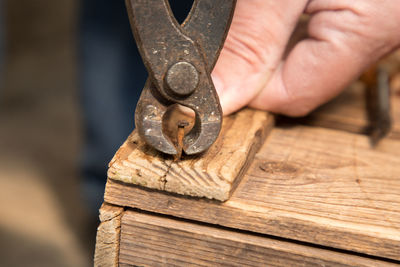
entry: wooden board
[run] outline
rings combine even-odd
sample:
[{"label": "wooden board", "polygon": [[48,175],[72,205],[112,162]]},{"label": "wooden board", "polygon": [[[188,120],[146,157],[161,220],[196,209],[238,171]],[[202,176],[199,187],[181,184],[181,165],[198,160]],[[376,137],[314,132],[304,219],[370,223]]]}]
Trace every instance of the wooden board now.
[{"label": "wooden board", "polygon": [[94,262],[94,267],[117,267],[118,265],[119,257],[120,237],[121,217],[123,212],[123,208],[110,205],[106,204],[103,204],[100,210],[100,224],[97,230],[96,244]]},{"label": "wooden board", "polygon": [[105,201],[111,203],[208,223],[296,240],[393,259],[400,260],[400,140],[384,139],[374,151],[370,147],[367,137],[334,130],[296,126],[297,127],[274,128],[239,185],[227,202],[221,203],[215,201],[191,199],[144,189],[111,180],[106,184]]},{"label": "wooden board", "polygon": [[246,109],[224,119],[222,130],[218,139],[209,150],[200,157],[187,157],[177,161],[150,148],[140,139],[135,131],[119,150],[111,162],[107,177],[114,180],[146,187],[180,194],[213,199],[224,201],[228,199],[231,193],[247,169],[255,154],[261,146],[267,134],[273,126],[273,116],[266,112]]},{"label": "wooden board", "polygon": [[366,258],[339,252],[335,252],[324,249],[306,246],[273,239],[269,237],[234,231],[159,216],[151,214],[146,214],[131,210],[127,210],[122,217],[121,228],[121,238],[119,262],[119,266],[241,266],[354,266],[398,266],[390,263]]},{"label": "wooden board", "polygon": [[[339,130],[343,130],[355,133],[365,133],[369,123],[367,116],[365,97],[365,86],[360,80],[354,83],[340,95],[328,103],[322,106],[305,118],[301,119],[300,121],[308,125],[324,127]],[[391,102],[393,125],[391,133],[387,136],[390,138],[400,139],[400,50],[398,50],[380,63],[381,67],[387,70],[391,77]]]}]

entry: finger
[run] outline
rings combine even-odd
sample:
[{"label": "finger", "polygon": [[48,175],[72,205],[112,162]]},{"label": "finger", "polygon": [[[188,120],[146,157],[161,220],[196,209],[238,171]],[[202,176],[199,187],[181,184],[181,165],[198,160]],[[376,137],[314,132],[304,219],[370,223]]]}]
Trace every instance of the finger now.
[{"label": "finger", "polygon": [[284,0],[280,1],[272,0],[238,0],[231,28],[217,64],[212,74],[213,80],[219,95],[222,107],[225,115],[237,110],[250,102],[266,85],[271,75],[275,70],[280,61],[286,44],[300,15],[304,10],[307,0],[296,1]]},{"label": "finger", "polygon": [[[340,93],[349,83],[359,76],[366,67],[394,48],[398,34],[399,20],[388,18],[388,11],[399,10],[396,4],[390,4],[394,1],[356,1],[352,4],[347,1],[313,0],[306,11],[313,13],[309,26],[309,38],[299,43],[275,72],[268,84],[250,104],[252,107],[265,109],[292,116],[301,116]],[[372,5],[378,2],[382,4]]]}]

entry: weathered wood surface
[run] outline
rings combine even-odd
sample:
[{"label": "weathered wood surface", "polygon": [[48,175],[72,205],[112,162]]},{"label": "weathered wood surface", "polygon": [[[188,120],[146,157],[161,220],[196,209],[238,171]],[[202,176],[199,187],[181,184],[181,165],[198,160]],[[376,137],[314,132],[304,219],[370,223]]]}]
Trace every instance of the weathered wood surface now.
[{"label": "weathered wood surface", "polygon": [[267,134],[273,126],[273,116],[266,112],[246,109],[224,119],[222,130],[219,137],[212,147],[200,157],[187,157],[177,161],[170,157],[161,154],[147,146],[139,137],[135,131],[119,150],[111,162],[107,177],[114,180],[146,187],[180,194],[213,199],[224,201],[228,199],[232,191],[238,183],[263,142]]},{"label": "weathered wood surface", "polygon": [[400,260],[400,140],[384,139],[375,150],[371,149],[367,137],[360,135],[326,129],[297,126],[275,128],[257,154],[248,171],[229,200],[224,203],[202,199],[193,199],[166,194],[109,180],[106,187],[105,201],[122,206],[127,206],[188,219],[276,236],[393,259]]},{"label": "weathered wood surface", "polygon": [[121,226],[121,237],[119,266],[255,266],[385,266],[398,266],[394,264],[339,252],[335,252],[324,249],[311,247],[272,239],[266,236],[255,235],[248,233],[242,233],[235,231],[197,224],[193,222],[182,221],[163,217],[151,214],[145,214],[131,210],[127,210],[122,217]]},{"label": "weathered wood surface", "polygon": [[[361,81],[357,81],[336,98],[328,103],[319,108],[304,119],[301,120],[302,122],[313,126],[317,126],[339,130],[343,130],[355,133],[365,133],[367,128],[369,125],[366,108],[365,97],[365,86]],[[391,102],[393,125],[392,130],[387,137],[391,138],[400,139],[400,50],[399,50],[381,62],[381,67],[387,70],[391,77]]]},{"label": "weathered wood surface", "polygon": [[94,267],[118,267],[119,256],[120,238],[121,217],[123,212],[123,208],[110,205],[106,204],[103,204],[100,210],[100,224],[97,230],[96,244],[94,262]]}]

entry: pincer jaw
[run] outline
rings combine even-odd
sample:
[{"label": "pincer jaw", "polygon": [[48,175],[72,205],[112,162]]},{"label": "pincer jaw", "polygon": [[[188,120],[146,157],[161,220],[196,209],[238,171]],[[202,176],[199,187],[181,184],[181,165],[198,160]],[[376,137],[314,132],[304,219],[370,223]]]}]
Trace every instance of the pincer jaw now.
[{"label": "pincer jaw", "polygon": [[167,111],[167,106],[159,102],[157,98],[154,97],[152,93],[152,88],[154,92],[154,89],[152,84],[149,80],[143,89],[142,94],[137,105],[135,113],[135,118],[136,130],[138,131],[139,135],[147,144],[156,149],[167,154],[176,155],[177,151],[174,145],[170,139],[166,137],[163,131],[163,120],[164,116]]},{"label": "pincer jaw", "polygon": [[196,113],[196,117],[195,124],[192,130],[185,136],[184,141],[184,145],[183,149],[187,155],[199,154],[205,151],[215,142],[219,135],[221,129],[222,117],[222,112],[211,112],[212,115],[208,116],[208,114],[201,116]]},{"label": "pincer jaw", "polygon": [[[164,133],[163,124],[168,107],[160,103],[154,97],[151,102],[147,101],[146,92],[150,92],[146,87],[137,106],[135,121],[136,121],[136,128],[141,138],[149,145],[157,150],[170,155],[177,155],[180,151],[171,140],[172,138],[168,136]],[[199,112],[195,112],[195,123],[192,129],[183,139],[183,151],[188,155],[192,155],[201,153],[207,150],[216,140],[221,129],[222,117],[222,113],[220,109],[217,110],[203,113]]]}]

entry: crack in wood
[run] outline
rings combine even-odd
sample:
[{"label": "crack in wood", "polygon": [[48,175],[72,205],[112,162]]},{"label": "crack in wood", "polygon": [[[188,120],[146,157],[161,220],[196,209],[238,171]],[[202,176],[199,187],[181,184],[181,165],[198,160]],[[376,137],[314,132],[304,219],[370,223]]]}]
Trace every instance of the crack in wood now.
[{"label": "crack in wood", "polygon": [[[171,160],[170,164],[166,164],[167,166],[167,170],[166,170],[164,175],[160,176],[159,181],[161,185],[160,184],[160,189],[163,190],[167,189],[166,188],[166,185],[168,181],[167,178],[168,175],[171,169],[174,162],[172,161]],[[164,163],[166,163],[165,161]]]}]

